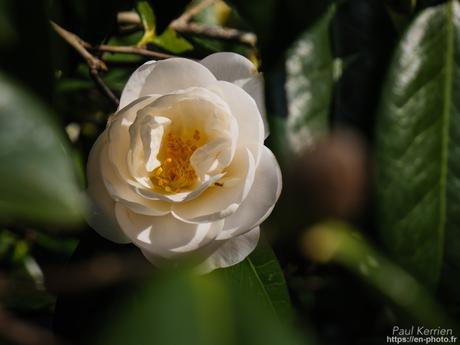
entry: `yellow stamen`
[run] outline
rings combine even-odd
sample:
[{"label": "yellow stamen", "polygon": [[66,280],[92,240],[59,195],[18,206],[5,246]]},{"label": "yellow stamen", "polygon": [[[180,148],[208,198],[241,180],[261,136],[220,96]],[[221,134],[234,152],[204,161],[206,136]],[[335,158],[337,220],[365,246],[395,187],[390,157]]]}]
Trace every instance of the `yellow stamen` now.
[{"label": "yellow stamen", "polygon": [[169,193],[176,193],[186,189],[192,188],[196,181],[197,177],[195,172],[190,163],[190,158],[195,150],[199,147],[199,143],[201,136],[199,130],[194,130],[193,135],[194,143],[191,139],[183,140],[185,139],[170,132],[165,136],[163,143],[163,152],[162,156],[166,158],[162,161],[160,166],[154,169],[150,178],[155,187],[164,192]]}]

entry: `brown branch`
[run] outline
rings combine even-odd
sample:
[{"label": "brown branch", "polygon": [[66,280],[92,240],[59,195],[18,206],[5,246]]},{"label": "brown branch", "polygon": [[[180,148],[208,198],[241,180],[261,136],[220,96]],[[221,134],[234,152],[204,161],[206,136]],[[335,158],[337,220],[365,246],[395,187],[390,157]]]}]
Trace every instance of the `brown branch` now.
[{"label": "brown branch", "polygon": [[197,23],[184,23],[176,22],[171,24],[171,28],[178,32],[182,34],[188,34],[200,36],[213,39],[231,41],[242,44],[247,45],[251,47],[255,47],[257,39],[255,34],[250,32],[245,32],[235,29],[223,27],[215,26],[210,26]]},{"label": "brown branch", "polygon": [[178,57],[177,56],[165,53],[150,50],[136,47],[126,46],[121,46],[101,45],[93,47],[85,42],[87,49],[94,51],[105,52],[110,53],[114,53],[131,54],[138,55],[150,58],[161,59],[165,59],[174,57]]},{"label": "brown branch", "polygon": [[118,98],[103,81],[99,74],[99,70],[107,71],[108,69],[105,63],[101,60],[93,55],[87,50],[91,47],[89,43],[86,42],[76,35],[64,29],[57,24],[51,21],[51,24],[54,30],[70,45],[86,60],[89,70],[90,74],[96,85],[102,94],[106,96],[117,108],[119,104],[119,100]]},{"label": "brown branch", "polygon": [[[246,45],[251,47],[255,47],[258,39],[254,33],[242,31],[235,29],[226,27],[212,26],[191,22],[192,17],[204,9],[212,4],[214,0],[206,0],[188,10],[181,16],[173,21],[169,26],[171,28],[177,32],[183,34],[187,34],[201,36],[213,39],[231,41]],[[118,15],[118,22],[121,24],[133,26],[134,25],[141,26],[141,21],[139,16],[136,12],[130,11],[125,12],[120,12]]]},{"label": "brown branch", "polygon": [[54,30],[70,45],[85,59],[90,69],[102,70],[106,71],[107,67],[103,61],[97,58],[90,53],[88,51],[85,47],[86,43],[81,38],[74,34],[64,29],[53,21],[50,22]]},{"label": "brown branch", "polygon": [[196,15],[202,11],[216,2],[216,0],[204,0],[197,4],[197,5],[190,8],[184,12],[181,16],[174,20],[171,24],[173,27],[174,23],[179,23],[183,24],[187,23]]},{"label": "brown branch", "polygon": [[55,336],[50,332],[44,329],[20,320],[8,312],[0,308],[0,338],[9,342],[22,345],[62,345],[67,344]]},{"label": "brown branch", "polygon": [[101,93],[105,95],[111,102],[115,107],[118,107],[120,100],[105,83],[100,76],[98,70],[96,69],[90,68],[90,74],[93,80]]}]

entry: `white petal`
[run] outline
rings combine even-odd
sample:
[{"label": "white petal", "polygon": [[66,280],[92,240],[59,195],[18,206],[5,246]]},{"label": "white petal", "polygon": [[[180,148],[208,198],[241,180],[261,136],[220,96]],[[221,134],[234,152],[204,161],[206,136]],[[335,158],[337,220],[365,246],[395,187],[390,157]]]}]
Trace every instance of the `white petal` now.
[{"label": "white petal", "polygon": [[107,147],[103,147],[100,157],[100,166],[101,176],[107,190],[114,200],[123,204],[134,212],[145,215],[158,216],[164,215],[170,212],[170,203],[163,201],[145,199],[134,192],[129,184],[118,175],[114,170],[108,159]]},{"label": "white petal", "polygon": [[145,83],[147,77],[151,72],[156,62],[152,60],[145,63],[137,69],[133,73],[128,80],[122,92],[120,99],[120,103],[118,109],[119,110],[123,108],[130,103],[140,97],[141,91]]},{"label": "white petal", "polygon": [[216,79],[231,82],[240,79],[245,79],[257,75],[257,71],[253,63],[245,57],[239,54],[228,52],[221,52],[219,53],[215,53],[208,56],[201,60],[200,63],[209,69],[214,75]]},{"label": "white petal", "polygon": [[269,129],[267,117],[266,112],[265,101],[264,84],[264,80],[261,73],[259,75],[249,78],[250,79],[239,80],[235,82],[238,85],[250,95],[255,101],[257,105],[263,120],[265,133],[264,138],[266,139],[269,135]]},{"label": "white petal", "polygon": [[240,205],[234,214],[225,219],[225,223],[223,231],[219,234],[218,239],[227,239],[243,233],[260,224],[270,215],[281,192],[282,186],[282,179],[279,166],[274,155],[267,147],[263,146],[260,162],[256,170],[254,183],[245,200]]},{"label": "white petal", "polygon": [[182,222],[169,215],[156,217],[143,216],[132,212],[127,208],[122,205],[117,203],[115,209],[115,213],[118,221],[122,229],[131,240],[144,251],[166,258],[184,255],[184,253],[196,250],[206,245],[215,238],[218,232],[222,229],[223,221],[213,223],[203,224],[192,224]]},{"label": "white petal", "polygon": [[133,187],[133,189],[136,193],[145,198],[152,200],[158,200],[167,201],[175,203],[182,202],[193,199],[199,196],[204,190],[224,176],[226,174],[218,174],[211,177],[207,180],[201,183],[198,187],[191,191],[182,192],[171,194],[166,194],[158,193],[148,189],[143,188],[139,188]]},{"label": "white petal", "polygon": [[190,158],[190,163],[197,175],[201,178],[206,175],[210,175],[220,173],[232,160],[234,152],[232,149],[232,139],[228,137],[220,137],[202,146],[195,151]]},{"label": "white petal", "polygon": [[137,112],[159,97],[158,94],[144,97],[138,99],[116,113],[108,128],[108,137],[109,141],[108,146],[108,151],[109,159],[113,165],[114,170],[120,175],[122,179],[135,186],[142,186],[145,182],[141,179],[136,179],[136,177],[132,175],[128,168],[128,151],[130,147],[130,139],[129,128],[135,120]]},{"label": "white petal", "polygon": [[87,171],[88,187],[87,192],[90,198],[91,206],[87,219],[90,226],[102,236],[107,239],[117,243],[128,243],[132,241],[125,235],[118,225],[114,214],[115,203],[108,193],[102,180],[100,168],[100,158],[102,149],[107,145],[107,131],[104,131],[99,137],[94,144],[89,155],[87,167]]},{"label": "white petal", "polygon": [[198,272],[203,274],[208,273],[215,269],[228,267],[237,264],[245,259],[256,247],[259,239],[260,233],[259,227],[257,227],[242,235],[235,237],[223,242],[223,245],[221,246],[197,268]]},{"label": "white petal", "polygon": [[235,153],[235,157],[231,164],[226,171],[225,178],[234,182],[227,186],[226,182],[220,181],[218,185],[211,186],[207,189],[198,197],[188,202],[174,204],[172,207],[172,214],[177,218],[187,222],[209,222],[218,220],[227,217],[236,211],[243,199],[245,199],[254,181],[255,169],[255,162],[253,157],[249,150],[245,149],[241,149]]},{"label": "white petal", "polygon": [[260,147],[263,143],[264,139],[264,126],[261,115],[253,98],[241,88],[228,82],[222,81],[218,81],[211,89],[221,95],[221,96],[227,103],[231,110],[231,112],[237,121],[239,130],[237,146],[250,148],[257,162],[258,162],[260,154]]},{"label": "white petal", "polygon": [[220,52],[205,57],[200,63],[207,67],[214,75],[219,80],[227,81],[236,84],[242,88],[255,100],[261,115],[264,122],[265,134],[265,138],[267,138],[269,134],[268,122],[266,118],[266,113],[264,87],[264,81],[262,73],[258,73],[254,65],[250,60],[243,56],[235,53],[227,52]]},{"label": "white petal", "polygon": [[186,58],[171,58],[166,60],[158,61],[152,65],[153,67],[146,79],[139,96],[142,96],[152,94],[167,94],[175,91],[192,87],[204,87],[215,82],[216,79],[210,71],[199,63]]}]

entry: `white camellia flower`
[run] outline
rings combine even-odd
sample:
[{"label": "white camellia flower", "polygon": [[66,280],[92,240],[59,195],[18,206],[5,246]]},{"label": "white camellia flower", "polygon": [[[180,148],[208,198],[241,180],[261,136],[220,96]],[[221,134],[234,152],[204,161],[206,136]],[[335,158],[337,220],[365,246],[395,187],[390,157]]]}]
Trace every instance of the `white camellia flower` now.
[{"label": "white camellia flower", "polygon": [[263,143],[268,131],[264,129],[263,80],[249,60],[235,53],[216,53],[198,62],[181,58],[147,62],[135,71],[128,81],[123,91],[119,108],[93,146],[87,166],[88,190],[93,206],[87,222],[102,236],[117,243],[133,243],[139,247],[148,260],[157,265],[176,259],[194,257],[203,273],[218,268],[233,265],[241,261],[253,251],[259,239],[259,225],[271,212],[280,194],[282,183],[278,164],[273,154]]}]

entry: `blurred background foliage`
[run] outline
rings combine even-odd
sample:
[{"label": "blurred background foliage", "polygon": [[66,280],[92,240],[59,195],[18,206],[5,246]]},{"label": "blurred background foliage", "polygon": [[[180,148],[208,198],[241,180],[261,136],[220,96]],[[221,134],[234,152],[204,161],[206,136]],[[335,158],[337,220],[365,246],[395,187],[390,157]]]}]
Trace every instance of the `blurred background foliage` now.
[{"label": "blurred background foliage", "polygon": [[[0,0],[0,343],[13,344],[385,344],[393,326],[416,325],[456,328],[460,317],[459,279],[460,257],[459,147],[460,99],[460,4],[456,1],[416,0],[385,1],[213,0],[128,1],[38,0],[31,2]],[[199,59],[217,51],[233,51],[248,57],[264,73],[271,134],[268,141],[283,167],[284,192],[273,214],[263,225],[263,236],[255,252],[241,264],[198,278],[187,271],[161,272],[148,265],[133,246],[108,243],[85,225],[85,164],[90,148],[112,114],[127,78],[145,60],[175,56]],[[77,53],[83,47],[90,57]]]}]

